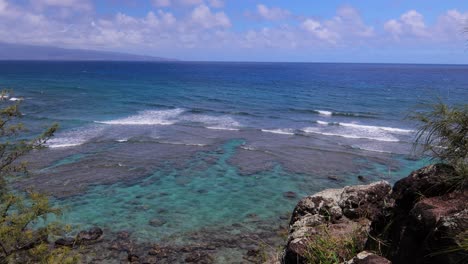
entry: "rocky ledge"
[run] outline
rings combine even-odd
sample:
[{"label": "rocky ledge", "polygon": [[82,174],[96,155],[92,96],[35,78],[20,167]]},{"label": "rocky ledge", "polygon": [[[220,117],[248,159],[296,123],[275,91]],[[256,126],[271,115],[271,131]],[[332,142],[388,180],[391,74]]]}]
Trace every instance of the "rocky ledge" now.
[{"label": "rocky ledge", "polygon": [[452,179],[456,174],[452,167],[442,164],[437,164],[425,167],[412,173],[407,177],[397,182],[393,187],[387,182],[383,181],[365,185],[351,186],[340,189],[330,189],[302,199],[295,208],[290,221],[288,239],[283,253],[282,262],[286,264],[293,263],[326,263],[320,261],[329,260],[333,263],[337,262],[350,263],[467,263],[468,257],[466,246],[468,239],[468,189],[453,185]]}]

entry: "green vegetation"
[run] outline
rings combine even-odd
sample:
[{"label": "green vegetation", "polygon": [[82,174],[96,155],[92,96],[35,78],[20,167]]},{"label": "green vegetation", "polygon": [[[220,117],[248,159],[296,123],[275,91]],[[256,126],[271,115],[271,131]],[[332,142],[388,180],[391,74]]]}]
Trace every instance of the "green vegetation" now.
[{"label": "green vegetation", "polygon": [[416,137],[416,146],[422,146],[422,152],[428,154],[434,159],[444,162],[453,166],[456,170],[458,174],[453,180],[459,187],[466,187],[468,183],[468,105],[450,107],[440,102],[433,105],[430,111],[413,114],[410,119],[417,120],[420,124]]},{"label": "green vegetation", "polygon": [[307,263],[316,264],[332,264],[341,263],[350,259],[357,255],[363,249],[362,240],[362,236],[365,234],[361,234],[357,230],[345,235],[332,235],[326,226],[324,226],[319,233],[313,235],[309,240],[306,246],[306,251],[305,256]]},{"label": "green vegetation", "polygon": [[[7,106],[0,110],[0,263],[77,263],[76,255],[71,254],[70,249],[62,248],[51,248],[48,242],[48,238],[61,233],[62,229],[56,223],[44,224],[39,228],[32,228],[33,225],[39,222],[45,223],[47,216],[60,214],[60,210],[51,206],[46,196],[30,190],[26,191],[12,190],[7,183],[14,178],[27,176],[26,163],[20,160],[24,155],[33,150],[43,148],[45,143],[54,133],[57,129],[57,125],[53,125],[41,135],[31,140],[21,139],[24,135],[25,128],[19,121],[21,114],[19,110],[19,103],[2,102]],[[1,92],[0,97],[4,101],[7,92]]]}]

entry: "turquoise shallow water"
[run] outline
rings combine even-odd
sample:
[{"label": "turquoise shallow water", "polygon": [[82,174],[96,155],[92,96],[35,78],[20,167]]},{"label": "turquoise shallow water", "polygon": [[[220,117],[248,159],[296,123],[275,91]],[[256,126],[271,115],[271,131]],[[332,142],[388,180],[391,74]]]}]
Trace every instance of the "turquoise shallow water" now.
[{"label": "turquoise shallow water", "polygon": [[112,231],[129,231],[137,241],[170,241],[180,243],[195,243],[194,235],[207,228],[218,234],[242,234],[262,230],[263,237],[287,225],[288,215],[301,197],[328,188],[336,188],[359,183],[357,176],[362,175],[367,181],[388,180],[392,183],[430,161],[411,154],[415,124],[405,118],[408,113],[440,98],[450,104],[465,103],[468,99],[468,66],[440,65],[328,64],[252,63],[139,63],[95,62],[0,62],[0,84],[14,90],[12,97],[22,98],[23,121],[35,135],[54,122],[58,122],[62,128],[49,143],[49,148],[31,153],[29,157],[32,173],[36,176],[19,181],[19,187],[31,186],[54,196],[54,203],[66,209],[62,220],[78,230],[97,225]]},{"label": "turquoise shallow water", "polygon": [[[336,188],[351,184],[363,184],[352,173],[338,182],[326,178],[284,171],[280,164],[275,164],[271,169],[248,175],[242,175],[236,167],[227,162],[246,141],[239,139],[232,139],[213,151],[199,152],[188,163],[186,167],[179,169],[163,166],[150,175],[129,183],[120,182],[109,185],[101,185],[90,187],[86,193],[55,202],[66,210],[62,221],[73,226],[78,230],[95,226],[99,226],[117,231],[129,231],[135,239],[144,242],[164,241],[170,238],[172,242],[189,243],[191,240],[183,237],[192,232],[206,228],[220,228],[241,223],[237,231],[242,232],[255,230],[259,221],[268,222],[272,225],[285,225],[288,221],[288,217],[298,200],[302,197],[327,188]],[[416,162],[402,159],[402,166],[398,169],[360,159],[355,162],[367,165],[358,174],[365,176],[368,181],[383,180],[394,181],[406,175],[413,170],[428,163],[427,159]],[[83,156],[73,155],[56,163],[50,169],[68,164]],[[296,196],[291,198],[283,195],[287,192],[294,192]]]},{"label": "turquoise shallow water", "polygon": [[[223,145],[221,149],[214,152],[199,153],[190,163],[188,167],[181,170],[170,170],[156,171],[151,175],[135,183],[129,185],[118,183],[111,185],[92,187],[87,194],[72,198],[63,203],[73,209],[64,218],[71,223],[86,226],[94,224],[100,226],[110,226],[117,230],[133,230],[135,236],[147,240],[157,240],[169,235],[180,234],[212,225],[220,226],[249,221],[253,217],[265,220],[278,220],[279,216],[287,214],[297,200],[283,197],[283,193],[289,191],[298,191],[298,196],[306,195],[306,190],[300,190],[305,178],[300,175],[286,174],[278,164],[272,170],[246,176],[239,174],[236,167],[228,165],[226,161],[232,156],[236,148],[242,144],[242,140],[232,140]],[[317,180],[315,184],[317,190],[322,189],[324,184]],[[157,226],[153,226],[149,223],[154,219],[158,220]],[[213,161],[207,165],[206,159]]]}]

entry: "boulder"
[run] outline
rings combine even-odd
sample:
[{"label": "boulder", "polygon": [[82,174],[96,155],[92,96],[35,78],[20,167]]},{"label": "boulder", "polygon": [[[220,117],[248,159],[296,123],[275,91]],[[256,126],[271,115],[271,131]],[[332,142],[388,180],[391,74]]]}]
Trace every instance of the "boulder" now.
[{"label": "boulder", "polygon": [[94,227],[90,229],[85,231],[81,231],[77,234],[76,239],[76,243],[79,244],[83,244],[92,243],[98,240],[102,237],[103,233],[103,231],[101,228],[97,227]]},{"label": "boulder", "polygon": [[434,164],[412,172],[410,175],[396,182],[393,188],[392,196],[395,200],[397,207],[395,208],[403,213],[409,211],[420,197],[432,197],[445,194],[453,190],[453,185],[449,180],[455,173],[454,168],[449,165],[443,164]]},{"label": "boulder", "polygon": [[283,254],[283,263],[306,263],[305,255],[307,251],[308,244],[313,237],[321,234],[326,233],[339,238],[353,235],[359,237],[357,246],[363,248],[366,243],[371,221],[383,215],[383,211],[393,204],[389,196],[391,192],[391,187],[389,183],[385,181],[381,181],[367,185],[350,186],[340,189],[328,189],[311,196],[305,197],[296,205],[290,221],[288,241]]},{"label": "boulder", "polygon": [[73,247],[75,243],[75,239],[71,237],[66,237],[64,238],[59,238],[59,239],[55,241],[55,245],[58,246],[69,247]]},{"label": "boulder", "polygon": [[214,263],[214,261],[212,257],[207,253],[203,252],[199,252],[198,251],[190,253],[185,259],[185,262],[190,263],[205,264],[209,264]]},{"label": "boulder", "polygon": [[[443,164],[434,164],[412,172],[408,177],[402,179],[395,183],[391,196],[394,201],[393,207],[388,214],[373,220],[370,236],[379,237],[388,242],[388,247],[384,247],[385,255],[394,263],[458,263],[460,256],[467,253],[462,251],[458,251],[445,254],[438,254],[445,251],[453,251],[459,241],[458,234],[462,233],[468,229],[468,219],[464,213],[467,209],[468,194],[466,190],[457,190],[451,180],[457,174],[451,166]],[[372,248],[371,242],[367,247]]]},{"label": "boulder", "polygon": [[458,251],[439,254],[445,251],[452,249],[456,249],[461,241],[460,234],[464,234],[468,237],[468,209],[467,205],[468,197],[468,192],[453,192],[445,195],[427,198],[423,198],[417,202],[405,217],[400,217],[397,225],[393,226],[392,231],[392,260],[396,263],[403,263],[407,262],[416,263],[460,263],[467,252]]},{"label": "boulder", "polygon": [[103,232],[101,228],[97,227],[94,227],[88,230],[80,231],[75,238],[71,237],[67,237],[61,238],[55,241],[55,245],[58,246],[73,247],[76,245],[90,244],[99,241],[103,234]]}]

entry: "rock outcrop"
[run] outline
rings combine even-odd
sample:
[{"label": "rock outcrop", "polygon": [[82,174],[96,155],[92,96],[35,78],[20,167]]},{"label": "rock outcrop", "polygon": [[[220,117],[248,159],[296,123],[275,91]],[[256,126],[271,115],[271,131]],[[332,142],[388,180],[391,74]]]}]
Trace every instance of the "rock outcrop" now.
[{"label": "rock outcrop", "polygon": [[[283,263],[310,263],[311,242],[325,234],[341,239],[351,236],[358,237],[354,242],[353,249],[362,252],[349,258],[346,263],[425,263],[462,263],[468,261],[468,253],[466,249],[468,238],[468,189],[463,186],[454,186],[455,169],[447,165],[438,164],[428,166],[414,172],[397,182],[393,188],[385,181],[364,185],[352,186],[341,189],[330,189],[302,199],[295,208],[290,222],[288,239],[283,255]],[[338,254],[343,262],[347,256]],[[342,249],[336,248],[337,253]],[[465,247],[461,247],[463,242]]]},{"label": "rock outcrop", "polygon": [[[394,263],[460,263],[464,259],[468,261],[467,252],[458,249],[463,235],[468,239],[468,219],[467,215],[468,205],[468,190],[458,189],[451,179],[455,173],[452,167],[442,164],[428,166],[412,173],[407,177],[397,182],[394,186],[392,195],[395,200],[392,217],[386,221],[392,223],[385,237],[391,242],[388,254]],[[374,233],[383,232],[378,228]]]},{"label": "rock outcrop", "polygon": [[82,245],[91,244],[96,242],[100,240],[103,235],[103,231],[101,228],[97,227],[93,227],[92,229],[80,231],[74,238],[72,237],[67,237],[61,238],[55,241],[55,245],[59,246],[63,246],[72,247],[76,245]]},{"label": "rock outcrop", "polygon": [[305,263],[309,243],[312,237],[325,232],[338,237],[343,237],[351,235],[362,238],[357,243],[359,248],[364,248],[371,223],[374,219],[378,219],[384,211],[382,208],[386,208],[392,203],[388,198],[392,188],[388,182],[383,181],[366,185],[352,186],[341,189],[329,189],[303,199],[298,203],[291,218],[288,240],[283,259],[284,263]]}]

